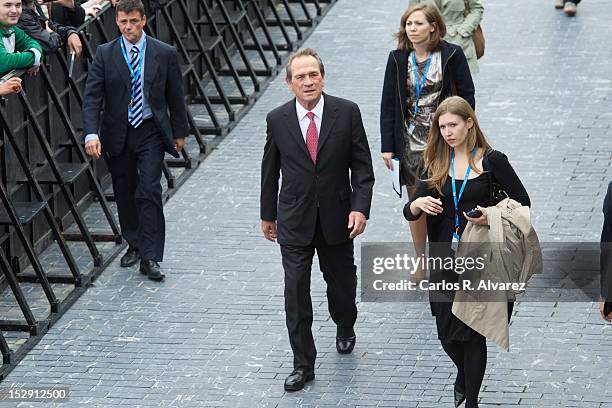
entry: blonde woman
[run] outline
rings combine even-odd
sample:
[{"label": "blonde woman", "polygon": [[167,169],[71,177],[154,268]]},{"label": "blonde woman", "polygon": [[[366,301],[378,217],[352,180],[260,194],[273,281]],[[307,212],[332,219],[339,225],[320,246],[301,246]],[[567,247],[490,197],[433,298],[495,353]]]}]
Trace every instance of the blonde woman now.
[{"label": "blonde woman", "polygon": [[479,71],[475,47],[472,37],[474,32],[482,20],[484,11],[482,0],[468,0],[469,13],[465,13],[465,0],[410,0],[409,5],[424,4],[428,4],[436,6],[444,19],[447,28],[447,32],[444,39],[449,42],[461,46],[468,61],[471,73],[474,74]]},{"label": "blonde woman", "polygon": [[[416,193],[404,208],[404,215],[407,220],[414,221],[427,213],[427,229],[430,242],[430,258],[445,259],[454,255],[453,243],[458,241],[468,222],[488,226],[486,207],[492,205],[491,188],[494,181],[513,199],[526,206],[530,206],[529,196],[505,155],[498,151],[492,150],[469,103],[455,95],[441,102],[435,114],[429,136],[429,142],[424,154],[427,179],[417,183]],[[455,406],[459,406],[465,399],[467,408],[478,407],[478,396],[486,368],[487,352],[485,337],[465,324],[452,313],[453,290],[429,291],[431,311],[436,320],[438,337],[444,350],[458,368],[454,386]],[[452,269],[430,270],[429,283],[458,283],[458,274]],[[481,212],[470,217],[465,213],[476,208]],[[513,304],[508,302],[508,314],[510,317]]]}]

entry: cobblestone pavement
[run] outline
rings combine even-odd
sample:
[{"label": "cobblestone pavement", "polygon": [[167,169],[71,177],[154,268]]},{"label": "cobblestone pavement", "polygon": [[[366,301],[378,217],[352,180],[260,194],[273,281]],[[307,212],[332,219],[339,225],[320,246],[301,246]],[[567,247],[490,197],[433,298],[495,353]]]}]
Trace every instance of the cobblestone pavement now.
[{"label": "cobblestone pavement", "polygon": [[[228,407],[361,406],[452,407],[453,365],[440,348],[426,303],[359,303],[356,350],[350,356],[337,355],[334,345],[335,328],[328,315],[323,281],[315,266],[313,276],[314,332],[318,348],[317,379],[303,391],[287,395],[281,384],[293,365],[284,322],[282,271],[278,247],[262,239],[259,227],[259,166],[265,135],[265,113],[291,97],[279,76],[245,118],[166,205],[167,222],[166,281],[161,284],[150,282],[134,269],[120,269],[117,260],[47,334],[0,386],[68,386],[72,392],[65,406]],[[612,10],[608,0],[583,1],[575,18],[569,20],[548,1],[487,1],[484,28],[488,46],[476,80],[478,112],[483,126],[496,148],[507,153],[532,196],[534,223],[542,241],[596,241],[600,235],[603,192],[611,177],[612,59],[608,43]],[[507,354],[489,343],[489,361],[481,395],[481,406],[612,407],[612,326],[604,324],[594,303],[519,303],[511,327],[511,349]],[[379,152],[378,116],[383,69],[405,1],[340,0],[305,45],[318,48],[326,64],[326,91],[356,101],[361,107],[374,158],[377,178],[372,216],[362,241],[409,241],[408,229],[401,216],[402,203],[391,194]]]}]

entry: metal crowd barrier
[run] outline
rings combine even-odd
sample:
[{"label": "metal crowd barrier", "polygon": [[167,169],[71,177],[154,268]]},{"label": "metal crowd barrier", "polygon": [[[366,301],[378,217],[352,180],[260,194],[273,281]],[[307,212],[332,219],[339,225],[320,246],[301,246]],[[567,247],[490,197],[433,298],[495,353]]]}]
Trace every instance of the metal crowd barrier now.
[{"label": "metal crowd barrier", "polygon": [[[82,143],[82,104],[88,66],[95,54],[96,47],[117,37],[114,9],[107,4],[96,18],[88,20],[79,30],[84,54],[74,61],[64,50],[47,57],[37,76],[24,78],[23,92],[0,99],[0,271],[0,349],[3,359],[0,375],[0,382],[98,276],[124,246],[116,219],[109,172],[105,160],[93,162],[85,155]],[[295,51],[337,0],[170,0],[155,8],[147,21],[146,33],[175,46],[179,53],[189,112],[190,136],[180,159],[166,157],[164,169],[165,199],[169,198],[206,156],[246,113],[264,90],[272,78],[280,72],[290,52]]]}]

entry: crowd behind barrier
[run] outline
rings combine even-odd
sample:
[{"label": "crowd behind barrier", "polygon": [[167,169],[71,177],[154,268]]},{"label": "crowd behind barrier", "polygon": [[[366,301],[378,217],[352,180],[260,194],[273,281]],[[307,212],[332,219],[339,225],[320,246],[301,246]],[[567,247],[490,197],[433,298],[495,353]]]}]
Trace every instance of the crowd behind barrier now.
[{"label": "crowd behind barrier", "polygon": [[[0,381],[91,283],[124,246],[114,211],[110,176],[106,160],[90,161],[83,150],[81,109],[88,68],[98,46],[118,36],[113,3],[95,3],[96,8],[76,30],[82,47],[80,56],[76,56],[70,44],[46,56],[36,75],[24,74],[25,70],[16,70],[5,75],[0,82],[6,82],[12,77],[22,77],[20,92],[3,96],[0,101],[0,201],[0,223],[2,227],[0,238],[0,284],[17,312],[0,318],[0,347],[3,357]],[[210,151],[249,109],[269,82],[281,69],[289,53],[297,49],[336,0],[156,0],[144,2],[148,12],[146,33],[177,47],[188,106],[190,133],[187,147],[178,159],[167,157],[164,166],[165,200],[179,187]],[[57,253],[52,263],[44,254],[51,250]]]}]

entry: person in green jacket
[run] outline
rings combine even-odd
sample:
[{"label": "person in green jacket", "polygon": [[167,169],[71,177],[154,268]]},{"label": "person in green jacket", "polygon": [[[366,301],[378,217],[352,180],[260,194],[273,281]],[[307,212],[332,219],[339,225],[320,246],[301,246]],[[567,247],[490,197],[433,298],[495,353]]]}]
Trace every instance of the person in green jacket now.
[{"label": "person in green jacket", "polygon": [[0,42],[0,75],[3,75],[15,69],[29,69],[28,73],[33,74],[37,73],[43,54],[42,48],[38,42],[30,37],[24,32],[16,26],[22,11],[22,5],[21,0],[0,0],[0,34],[2,38]]},{"label": "person in green jacket", "polygon": [[472,75],[479,71],[477,60],[476,52],[472,36],[477,27],[481,23],[484,11],[482,0],[468,0],[469,13],[465,14],[465,0],[410,0],[409,6],[424,3],[435,5],[438,9],[443,17],[447,28],[447,33],[443,40],[461,46],[468,61],[468,64]]}]

